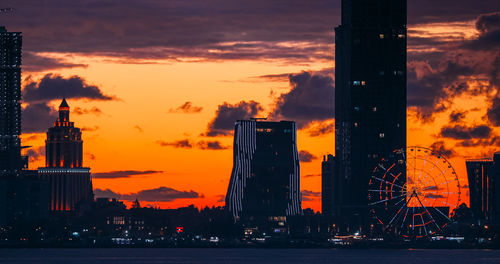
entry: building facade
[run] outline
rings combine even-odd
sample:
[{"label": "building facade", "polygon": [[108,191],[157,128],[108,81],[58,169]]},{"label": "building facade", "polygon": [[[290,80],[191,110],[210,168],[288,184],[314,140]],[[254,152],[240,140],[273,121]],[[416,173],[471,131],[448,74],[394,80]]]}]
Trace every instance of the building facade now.
[{"label": "building facade", "polygon": [[500,192],[498,191],[500,187],[500,160],[500,152],[494,154],[493,159],[473,160],[467,160],[466,163],[470,196],[470,207],[478,224],[484,225],[484,224],[500,226],[498,222],[500,219]]},{"label": "building facade", "polygon": [[0,177],[5,177],[19,174],[21,169],[25,166],[25,162],[21,156],[21,141],[20,139],[21,131],[21,60],[22,36],[20,32],[8,32],[4,27],[0,27]]},{"label": "building facade", "polygon": [[470,207],[474,215],[474,218],[481,224],[490,223],[493,217],[495,180],[493,176],[494,163],[493,160],[467,160],[466,165],[468,178],[470,203]]},{"label": "building facade", "polygon": [[237,121],[235,125],[233,153],[233,168],[226,198],[226,206],[232,214],[236,221],[252,219],[270,219],[282,222],[289,216],[299,215],[302,213],[300,193],[300,166],[297,148],[296,123],[287,121],[275,122],[260,121],[256,119]]},{"label": "building facade", "polygon": [[37,221],[46,217],[48,213],[48,188],[47,183],[38,179],[36,171],[27,170],[28,162],[27,157],[21,156],[21,73],[22,51],[22,34],[18,32],[8,32],[4,27],[0,26],[0,226],[14,225],[29,221]]},{"label": "building facade", "polygon": [[70,112],[70,108],[65,99],[64,98],[59,108],[59,118],[54,122],[54,126],[49,129],[47,133],[46,148],[46,167],[53,167],[76,168],[82,167],[83,143],[81,136],[82,134],[79,128],[74,126],[74,122],[70,122],[69,116]]},{"label": "building facade", "polygon": [[367,207],[368,185],[371,173],[379,160],[390,155],[394,150],[406,147],[406,56],[407,38],[406,20],[407,9],[406,0],[342,0],[342,24],[336,28],[336,88],[335,92],[336,146],[335,153],[339,176],[342,180],[340,191],[341,215],[347,225],[365,225],[369,218]]},{"label": "building facade", "polygon": [[46,148],[46,167],[37,169],[40,179],[48,181],[50,189],[50,207],[51,211],[60,212],[67,212],[74,211],[79,203],[92,200],[93,198],[93,192],[90,172],[90,168],[86,168],[82,166],[83,157],[83,143],[80,129],[74,126],[74,122],[70,122],[70,108],[64,98],[59,108],[59,118],[54,122],[54,126],[50,128],[47,133]]},{"label": "building facade", "polygon": [[322,180],[322,214],[328,217],[332,217],[336,215],[336,208],[338,201],[338,193],[335,189],[339,187],[339,183],[336,177],[335,162],[335,157],[332,155],[328,155],[323,157],[321,174]]}]

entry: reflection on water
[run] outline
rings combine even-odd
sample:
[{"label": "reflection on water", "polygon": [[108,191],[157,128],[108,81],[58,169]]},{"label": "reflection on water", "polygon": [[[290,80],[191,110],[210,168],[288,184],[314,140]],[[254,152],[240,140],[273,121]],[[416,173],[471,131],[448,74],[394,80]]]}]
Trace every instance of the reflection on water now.
[{"label": "reflection on water", "polygon": [[416,263],[421,264],[434,263],[500,263],[500,251],[490,250],[391,250],[317,249],[0,249],[0,263],[74,263],[78,264],[103,263],[119,263],[123,264],[148,263],[315,263],[357,263],[390,263]]}]

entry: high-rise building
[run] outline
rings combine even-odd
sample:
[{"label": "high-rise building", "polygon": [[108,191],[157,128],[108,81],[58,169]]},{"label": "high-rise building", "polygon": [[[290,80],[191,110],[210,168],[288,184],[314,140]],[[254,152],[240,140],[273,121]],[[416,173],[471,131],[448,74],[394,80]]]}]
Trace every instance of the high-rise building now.
[{"label": "high-rise building", "polygon": [[47,183],[38,179],[36,171],[27,170],[27,157],[21,156],[21,78],[22,44],[22,34],[19,32],[8,32],[5,27],[0,26],[0,226],[10,225],[24,221],[36,221],[46,216],[48,211],[48,190]]},{"label": "high-rise building", "polygon": [[338,189],[340,186],[339,178],[336,174],[335,157],[330,154],[323,157],[321,174],[322,180],[322,213],[324,216],[331,217],[336,216],[338,213],[339,192]]},{"label": "high-rise building", "polygon": [[300,215],[302,211],[300,197],[300,167],[297,146],[296,126],[295,122],[286,121],[276,122],[259,121],[257,118],[250,120],[241,120],[236,122],[235,127],[233,153],[233,168],[226,198],[226,206],[232,214],[236,220],[263,219],[269,219],[284,222],[287,216]]},{"label": "high-rise building", "polygon": [[59,108],[59,118],[54,122],[54,126],[50,128],[47,133],[46,148],[46,167],[37,169],[40,179],[49,181],[50,191],[50,209],[53,211],[71,211],[75,210],[78,203],[90,200],[93,198],[92,184],[90,174],[90,168],[82,167],[82,163],[83,143],[80,129],[74,126],[74,122],[70,122],[69,114],[71,109],[64,98]]},{"label": "high-rise building", "polygon": [[81,138],[81,133],[80,129],[74,126],[74,122],[70,122],[69,115],[71,109],[64,98],[59,107],[59,118],[54,122],[54,126],[49,129],[47,133],[46,148],[46,167],[54,167],[77,168],[82,167],[83,142]]},{"label": "high-rise building", "polygon": [[25,166],[24,161],[21,156],[21,144],[20,140],[21,130],[21,60],[22,36],[20,32],[8,32],[4,27],[0,27],[0,177],[13,176],[18,175],[21,169]]},{"label": "high-rise building", "polygon": [[500,227],[500,152],[496,152],[498,153],[495,153],[493,159],[494,165],[491,171],[494,179],[498,179],[499,180],[495,180],[493,193],[494,199],[494,209],[492,221],[497,227],[497,228]]},{"label": "high-rise building", "polygon": [[500,225],[497,220],[500,220],[500,192],[498,191],[500,188],[500,165],[500,151],[494,154],[493,159],[471,160],[467,160],[466,163],[468,178],[470,198],[470,206],[475,218],[479,224],[485,224]]},{"label": "high-rise building", "polygon": [[339,176],[342,180],[341,197],[341,215],[347,225],[364,225],[369,218],[367,207],[368,185],[371,173],[379,160],[390,155],[394,150],[406,147],[406,65],[407,9],[406,0],[342,0],[342,24],[336,28],[336,54],[335,58],[336,80],[335,102],[336,132],[336,148],[335,153]]},{"label": "high-rise building", "polygon": [[469,188],[470,206],[476,220],[481,224],[490,223],[493,217],[494,201],[495,180],[493,176],[494,163],[493,160],[483,159],[485,160],[467,160],[466,164]]}]

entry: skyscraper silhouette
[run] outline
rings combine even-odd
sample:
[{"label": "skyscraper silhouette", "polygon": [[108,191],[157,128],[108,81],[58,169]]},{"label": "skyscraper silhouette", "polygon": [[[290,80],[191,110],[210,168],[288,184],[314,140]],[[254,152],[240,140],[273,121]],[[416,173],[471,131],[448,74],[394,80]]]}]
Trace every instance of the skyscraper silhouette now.
[{"label": "skyscraper silhouette", "polygon": [[233,169],[226,197],[226,205],[236,220],[263,219],[267,220],[271,217],[284,222],[287,216],[299,215],[302,211],[300,199],[300,166],[297,148],[296,123],[287,121],[270,122],[255,120],[241,120],[236,122],[234,135],[233,158]]},{"label": "skyscraper silhouette", "polygon": [[48,211],[48,187],[46,183],[38,179],[36,171],[31,171],[27,170],[27,157],[21,156],[21,76],[22,34],[19,32],[8,32],[4,27],[0,26],[0,226],[6,225],[26,220],[35,221],[46,216]]},{"label": "skyscraper silhouette", "polygon": [[336,28],[336,83],[335,106],[336,128],[336,159],[338,174],[341,179],[341,211],[342,221],[352,227],[365,224],[368,219],[367,200],[368,184],[371,172],[381,158],[388,157],[395,149],[406,148],[406,40],[407,34],[406,23],[407,19],[406,0],[342,0],[342,24]]},{"label": "skyscraper silhouette", "polygon": [[90,176],[90,169],[82,167],[83,143],[80,129],[74,126],[74,122],[70,122],[70,107],[64,98],[59,107],[59,118],[54,122],[54,126],[50,128],[47,133],[46,148],[46,167],[37,169],[40,178],[49,182],[50,190],[50,207],[52,211],[71,211],[75,210],[77,204],[83,201],[91,200],[93,195],[92,184]]},{"label": "skyscraper silhouette", "polygon": [[329,217],[336,216],[338,212],[334,212],[337,208],[336,206],[338,203],[338,192],[339,184],[337,175],[335,175],[335,157],[330,154],[323,158],[321,175],[322,179],[322,215]]},{"label": "skyscraper silhouette", "polygon": [[21,157],[21,144],[20,140],[21,130],[21,57],[22,37],[20,32],[8,32],[4,27],[0,27],[0,177],[11,176],[17,175],[23,167],[24,163]]},{"label": "skyscraper silhouette", "polygon": [[500,192],[498,191],[500,187],[500,153],[498,152],[494,154],[493,159],[471,160],[467,160],[466,164],[470,196],[470,207],[473,213],[474,217],[478,222],[478,224],[490,224],[496,226],[500,226],[498,222],[500,218]]},{"label": "skyscraper silhouette", "polygon": [[65,99],[64,98],[59,107],[59,118],[54,122],[54,126],[50,128],[47,133],[46,148],[46,167],[59,167],[76,168],[82,166],[82,156],[83,150],[82,148],[83,142],[81,138],[81,133],[80,129],[74,126],[74,122],[70,122],[69,116],[70,112],[70,108]]}]

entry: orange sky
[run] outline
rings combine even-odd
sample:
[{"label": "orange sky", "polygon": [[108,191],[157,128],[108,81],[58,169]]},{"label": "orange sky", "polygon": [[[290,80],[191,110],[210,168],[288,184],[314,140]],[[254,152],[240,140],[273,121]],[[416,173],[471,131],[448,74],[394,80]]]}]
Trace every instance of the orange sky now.
[{"label": "orange sky", "polygon": [[[93,179],[94,188],[106,189],[125,194],[166,186],[181,191],[195,191],[202,194],[202,198],[177,200],[163,203],[143,202],[143,205],[152,205],[171,208],[193,204],[197,206],[224,205],[219,200],[225,195],[232,167],[232,148],[221,150],[186,149],[160,146],[157,141],[174,141],[188,138],[196,142],[207,139],[199,135],[206,130],[208,122],[213,119],[217,106],[225,102],[235,104],[243,100],[247,101],[254,100],[266,107],[264,113],[271,112],[273,103],[278,95],[287,92],[290,88],[288,81],[283,79],[260,79],[255,77],[272,74],[297,73],[303,71],[317,71],[333,67],[334,61],[318,61],[307,64],[294,64],[279,60],[251,61],[239,60],[212,62],[199,61],[190,62],[192,58],[186,58],[186,62],[158,61],[148,64],[131,63],[125,64],[111,58],[59,53],[45,53],[44,56],[71,58],[72,63],[88,63],[88,67],[49,71],[66,77],[77,75],[86,79],[88,83],[98,85],[106,95],[115,95],[119,100],[105,101],[68,100],[70,107],[89,109],[97,106],[103,114],[70,115],[72,120],[80,128],[92,128],[83,132],[84,146],[84,165],[90,167],[93,173],[123,170],[154,170],[163,172],[116,179]],[[468,110],[467,123],[474,124],[479,123],[486,112],[485,97],[479,95],[474,97],[466,96],[454,98],[450,110],[438,114],[433,121],[422,123],[413,110],[409,109],[408,122],[408,145],[418,145],[427,147],[439,140],[437,136],[442,126],[448,122],[448,117],[452,110]],[[334,152],[334,134],[311,138],[305,129],[299,131],[298,148],[313,154],[318,158],[308,163],[301,163],[301,189],[321,193],[321,177],[312,175],[319,175],[321,171],[321,156]],[[428,24],[415,27],[422,34],[433,34],[444,37],[454,34],[458,31],[463,31],[467,39],[476,35],[473,22],[458,24]],[[462,186],[467,184],[464,157],[483,157],[495,149],[455,148],[459,155],[449,160],[458,173]],[[24,134],[22,143],[36,148],[44,145],[45,134]],[[170,109],[174,109],[188,101],[199,107],[203,107],[202,112],[190,114],[171,113]],[[321,209],[320,197],[313,197],[313,201],[303,201],[303,208]],[[31,169],[44,165],[44,156],[30,163]],[[41,78],[46,72],[32,73],[24,72],[22,77]],[[232,146],[232,136],[216,138],[227,146]],[[468,194],[464,190],[462,200],[468,203]],[[444,140],[449,147],[454,146],[454,141]],[[55,107],[60,103],[54,100],[51,105]],[[333,42],[330,51],[334,52]]]}]

